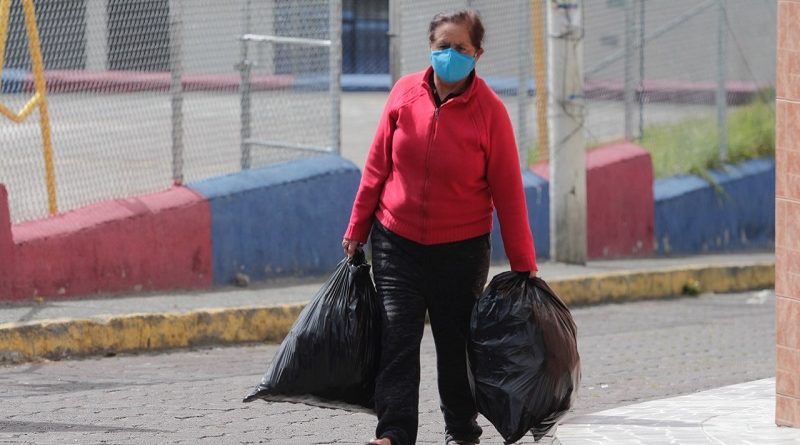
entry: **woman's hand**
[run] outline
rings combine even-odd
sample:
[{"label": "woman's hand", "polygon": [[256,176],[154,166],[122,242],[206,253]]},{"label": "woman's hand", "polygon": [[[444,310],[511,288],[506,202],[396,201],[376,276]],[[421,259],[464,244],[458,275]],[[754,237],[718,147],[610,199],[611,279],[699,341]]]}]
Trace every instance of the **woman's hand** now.
[{"label": "woman's hand", "polygon": [[539,273],[536,271],[530,271],[529,279],[530,278],[532,279],[537,277],[537,273]]},{"label": "woman's hand", "polygon": [[342,240],[342,247],[346,256],[349,258],[353,256],[357,250],[364,245],[354,240],[347,239]]}]

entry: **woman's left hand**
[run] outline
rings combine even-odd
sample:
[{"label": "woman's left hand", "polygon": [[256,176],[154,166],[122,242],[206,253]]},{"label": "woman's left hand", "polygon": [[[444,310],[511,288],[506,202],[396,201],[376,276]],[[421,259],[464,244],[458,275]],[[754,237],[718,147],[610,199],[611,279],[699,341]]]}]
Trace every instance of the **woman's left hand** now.
[{"label": "woman's left hand", "polygon": [[531,271],[529,277],[530,278],[532,279],[537,277],[537,273],[539,272],[535,271]]}]

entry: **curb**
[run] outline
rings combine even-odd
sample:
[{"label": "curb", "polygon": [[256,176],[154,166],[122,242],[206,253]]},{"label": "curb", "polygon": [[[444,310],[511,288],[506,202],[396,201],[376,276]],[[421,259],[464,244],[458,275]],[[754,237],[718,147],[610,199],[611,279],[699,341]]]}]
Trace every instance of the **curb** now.
[{"label": "curb", "polygon": [[[89,319],[62,319],[0,324],[0,363],[17,363],[40,359],[60,359],[68,357],[99,355],[111,355],[125,352],[154,351],[201,346],[264,342],[277,343],[283,339],[305,304],[271,306],[203,309],[184,313],[132,314],[97,317]],[[774,286],[775,277],[774,261],[741,266],[701,266],[650,271],[624,271],[592,276],[574,277],[549,282],[550,286],[571,306],[667,298],[684,294],[686,289],[722,293],[768,288]]]},{"label": "curb", "polygon": [[570,307],[575,306],[614,302],[627,302],[654,299],[661,299],[684,295],[688,293],[695,294],[703,292],[726,293],[761,289],[773,287],[775,282],[775,270],[774,261],[747,265],[701,266],[667,268],[657,271],[620,271],[597,276],[573,277],[561,280],[554,280],[548,283],[551,287]]},{"label": "curb", "polygon": [[182,313],[144,314],[131,314],[74,320],[70,319],[45,320],[33,322],[0,324],[0,363],[18,363],[42,358],[55,359],[78,356],[107,355],[124,352],[153,351],[209,345],[246,343],[251,342],[277,342],[281,341],[303,308],[303,304],[263,307],[217,308]]}]

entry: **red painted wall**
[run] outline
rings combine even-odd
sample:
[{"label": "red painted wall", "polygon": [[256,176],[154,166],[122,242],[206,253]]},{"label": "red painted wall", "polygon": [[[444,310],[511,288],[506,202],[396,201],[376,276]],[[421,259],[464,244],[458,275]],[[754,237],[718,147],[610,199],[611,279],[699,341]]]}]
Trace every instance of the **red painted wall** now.
[{"label": "red painted wall", "polygon": [[14,271],[12,298],[24,299],[40,296],[52,297],[146,290],[188,288],[206,288],[212,285],[211,256],[210,211],[206,199],[188,188],[176,187],[167,191],[138,197],[99,203],[47,219],[13,225],[12,230],[15,247],[16,266]]},{"label": "red painted wall", "polygon": [[[652,163],[649,153],[635,144],[628,142],[620,142],[589,151],[586,156],[587,172],[587,222],[588,256],[593,259],[650,255],[653,251],[654,235],[654,223],[653,174]],[[549,163],[541,163],[532,168],[534,173],[549,179]]]},{"label": "red painted wall", "polygon": [[14,259],[14,246],[12,237],[7,190],[4,185],[0,184],[0,300],[11,299],[11,279],[13,275]]}]

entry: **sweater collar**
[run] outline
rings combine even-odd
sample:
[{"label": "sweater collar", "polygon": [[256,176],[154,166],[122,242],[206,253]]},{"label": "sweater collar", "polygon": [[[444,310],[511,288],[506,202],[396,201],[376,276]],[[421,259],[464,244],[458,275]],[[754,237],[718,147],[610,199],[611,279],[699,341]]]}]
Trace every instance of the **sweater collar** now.
[{"label": "sweater collar", "polygon": [[[469,75],[472,79],[468,86],[462,93],[457,96],[452,98],[449,102],[464,102],[468,101],[477,89],[477,85],[480,79],[474,69]],[[421,81],[422,86],[431,94],[434,94],[430,86],[429,81],[433,75],[433,70],[432,66],[429,66],[424,72]]]}]

